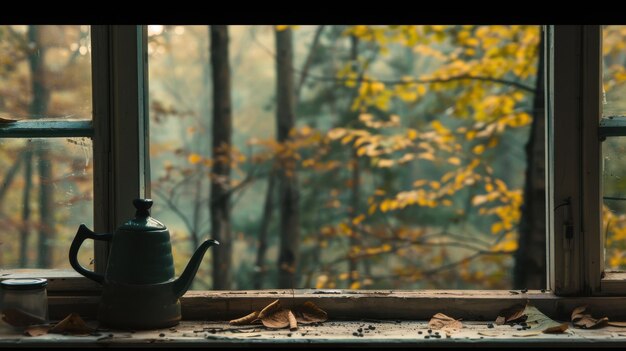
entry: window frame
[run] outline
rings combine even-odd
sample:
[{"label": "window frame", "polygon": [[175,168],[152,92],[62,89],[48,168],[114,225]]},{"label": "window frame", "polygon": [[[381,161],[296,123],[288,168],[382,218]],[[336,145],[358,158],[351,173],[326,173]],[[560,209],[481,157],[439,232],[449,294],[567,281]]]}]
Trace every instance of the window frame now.
[{"label": "window frame", "polygon": [[[537,299],[558,299],[565,296],[615,295],[626,296],[626,281],[617,281],[609,277],[602,278],[604,266],[602,257],[603,241],[600,228],[601,219],[599,118],[601,90],[601,26],[587,26],[552,25],[543,27],[546,63],[545,77],[546,81],[546,204],[547,288],[554,293],[538,294]],[[94,229],[98,232],[110,232],[116,230],[118,224],[134,214],[130,204],[136,197],[150,197],[148,115],[147,26],[92,25],[91,29],[92,51],[94,185]],[[71,271],[49,270],[49,275],[38,270],[16,271],[13,276],[33,275],[47,276],[53,281],[48,290],[57,291],[62,295],[78,295],[101,290],[98,285]],[[501,303],[521,300],[521,296],[507,296],[504,291],[482,291],[470,290],[463,293],[452,301],[485,299],[496,296]],[[194,305],[198,299],[227,301],[239,293],[233,291],[216,293],[193,291],[183,297],[183,307]],[[95,242],[95,270],[104,274],[109,243]],[[332,289],[329,301],[351,299],[357,296],[369,296],[367,290],[354,291]],[[416,291],[408,294],[417,300],[447,292],[446,290],[432,291]],[[297,289],[299,294],[315,297],[311,289]],[[385,296],[402,292],[389,291],[375,296],[386,301]],[[566,240],[567,224],[571,225],[573,237]],[[256,291],[262,301],[263,291]],[[65,303],[72,304],[69,296]],[[597,199],[590,203],[586,199]]]},{"label": "window frame", "polygon": [[[94,231],[99,232],[114,232],[120,223],[133,216],[132,199],[150,197],[148,142],[148,112],[147,34],[147,25],[91,25],[92,109],[92,119],[71,121],[59,120],[34,120],[22,121],[0,126],[0,138],[31,138],[88,137],[92,138],[94,166],[93,175],[93,207]],[[48,290],[52,292],[74,293],[101,289],[99,285],[71,270],[47,269],[11,269],[2,271],[5,277],[26,277],[35,276],[49,278]],[[94,271],[104,274],[108,253],[108,242],[95,241],[94,246]]]}]

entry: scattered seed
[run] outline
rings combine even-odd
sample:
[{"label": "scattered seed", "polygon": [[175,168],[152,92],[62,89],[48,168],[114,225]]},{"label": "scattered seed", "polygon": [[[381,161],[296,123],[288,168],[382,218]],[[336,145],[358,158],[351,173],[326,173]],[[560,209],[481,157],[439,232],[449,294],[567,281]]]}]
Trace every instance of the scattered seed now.
[{"label": "scattered seed", "polygon": [[541,292],[544,293],[546,292],[546,289],[541,289]]},{"label": "scattered seed", "polygon": [[447,334],[446,333],[446,338],[451,338],[451,335]]},{"label": "scattered seed", "polygon": [[426,334],[425,339],[429,339],[430,337],[431,336],[427,335]]},{"label": "scattered seed", "polygon": [[422,335],[420,334],[424,333],[422,331],[418,331],[418,334]]},{"label": "scattered seed", "polygon": [[527,290],[529,289],[525,288],[521,290],[522,293],[526,293],[529,291]]},{"label": "scattered seed", "polygon": [[360,334],[363,330],[362,328],[358,328],[357,330]]},{"label": "scattered seed", "polygon": [[288,333],[287,336],[290,337],[292,336],[292,333]]},{"label": "scattered seed", "polygon": [[352,335],[354,336],[358,336],[359,334],[357,332],[353,332]]},{"label": "scattered seed", "polygon": [[114,334],[108,334],[108,337],[114,337]]},{"label": "scattered seed", "polygon": [[431,334],[432,332],[432,330],[430,329],[428,329],[428,333]]},{"label": "scattered seed", "polygon": [[370,325],[369,324],[368,329],[373,330],[377,329],[376,328],[375,326]]},{"label": "scattered seed", "polygon": [[526,325],[527,327],[527,323],[525,322],[521,322],[520,325],[525,327]]},{"label": "scattered seed", "polygon": [[494,324],[493,323],[489,323],[488,326],[488,328],[494,328]]},{"label": "scattered seed", "polygon": [[164,333],[160,333],[159,336],[159,337],[163,337],[166,335]]}]

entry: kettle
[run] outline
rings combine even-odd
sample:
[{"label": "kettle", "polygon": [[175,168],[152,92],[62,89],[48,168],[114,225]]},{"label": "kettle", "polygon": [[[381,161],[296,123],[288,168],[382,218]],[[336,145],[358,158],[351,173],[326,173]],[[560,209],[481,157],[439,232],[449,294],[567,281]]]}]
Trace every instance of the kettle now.
[{"label": "kettle", "polygon": [[[103,285],[98,317],[100,323],[109,327],[124,329],[154,329],[171,327],[178,324],[181,318],[181,308],[179,298],[188,290],[206,251],[209,247],[220,244],[215,240],[207,240],[199,246],[179,278],[175,278],[173,259],[169,232],[165,225],[150,216],[149,210],[154,202],[150,199],[136,199],[132,202],[136,209],[135,218],[126,222],[113,233],[95,233],[87,228],[84,224],[80,225],[69,251],[69,260],[72,267],[80,274]],[[85,239],[110,241],[110,251],[104,275],[86,269],[78,263],[77,255],[80,247]]]}]

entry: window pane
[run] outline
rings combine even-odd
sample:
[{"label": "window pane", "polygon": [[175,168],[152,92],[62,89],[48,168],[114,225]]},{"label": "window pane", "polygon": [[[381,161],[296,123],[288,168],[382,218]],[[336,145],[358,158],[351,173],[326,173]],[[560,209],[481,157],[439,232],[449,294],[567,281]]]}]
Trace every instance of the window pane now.
[{"label": "window pane", "polygon": [[[0,229],[0,265],[3,269],[16,268],[70,268],[68,256],[69,245],[81,223],[93,227],[93,178],[92,141],[87,138],[69,138],[67,139],[0,139]],[[93,257],[93,246],[91,241],[87,240],[81,249],[79,259],[86,267]]]},{"label": "window pane", "polygon": [[89,26],[65,25],[0,25],[0,118],[17,119],[57,118],[62,119],[91,119],[92,113],[91,90],[91,47]]},{"label": "window pane", "polygon": [[602,44],[603,56],[603,88],[604,92],[603,111],[602,115],[605,117],[612,116],[622,116],[626,115],[626,100],[622,98],[626,90],[626,52],[625,48],[626,38],[626,26],[611,25],[603,27],[603,40]]},{"label": "window pane", "polygon": [[[540,27],[531,26],[228,26],[230,75],[230,90],[219,77],[229,74],[220,64],[219,43],[223,42],[223,29],[204,26],[149,26],[150,138],[153,214],[170,228],[178,275],[201,239],[215,236],[217,225],[229,234],[231,264],[214,273],[211,262],[219,252],[228,252],[228,245],[211,248],[196,277],[195,289],[211,289],[226,275],[232,283],[225,288],[244,289],[289,287],[310,288],[414,289],[418,288],[511,289],[515,278],[519,287],[542,288],[545,280],[545,230],[543,186],[543,123],[537,123],[530,138],[534,112],[543,119],[541,82],[535,81],[539,68]],[[210,206],[225,196],[229,196],[230,217],[211,218]],[[214,111],[232,111],[232,143],[221,142],[230,123],[222,113],[214,131]],[[535,216],[521,227],[525,185],[534,199],[524,207]],[[277,131],[277,110],[283,111],[280,124],[292,131]],[[223,193],[211,200],[211,185]],[[288,93],[293,91],[294,111],[290,111]],[[223,92],[230,92],[230,106],[226,106]],[[288,229],[281,240],[281,222]],[[230,164],[230,176],[220,171]],[[293,62],[286,53],[292,46]],[[297,265],[288,263],[297,255]],[[210,38],[214,38],[213,60]]]},{"label": "window pane", "polygon": [[626,172],[623,171],[626,169],[626,138],[622,137],[611,137],[602,143],[603,161],[603,194],[604,198],[603,217],[605,241],[605,264],[607,269],[612,270],[622,270],[626,269]]}]

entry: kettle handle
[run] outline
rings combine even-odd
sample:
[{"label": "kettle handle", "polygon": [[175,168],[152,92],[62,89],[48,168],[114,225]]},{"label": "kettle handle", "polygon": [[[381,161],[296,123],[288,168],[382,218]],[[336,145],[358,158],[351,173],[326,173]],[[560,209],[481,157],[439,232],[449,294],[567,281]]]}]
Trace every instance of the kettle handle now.
[{"label": "kettle handle", "polygon": [[83,224],[81,224],[71,245],[69,253],[69,260],[71,265],[76,271],[84,276],[101,284],[104,282],[104,275],[88,270],[81,266],[78,260],[77,255],[80,247],[86,238],[87,239],[109,241],[113,238],[113,233],[97,234],[90,230]]}]

